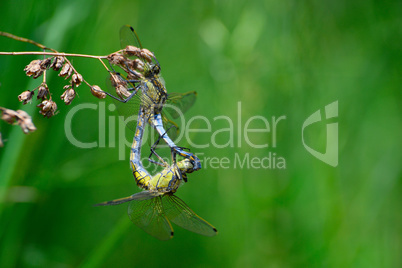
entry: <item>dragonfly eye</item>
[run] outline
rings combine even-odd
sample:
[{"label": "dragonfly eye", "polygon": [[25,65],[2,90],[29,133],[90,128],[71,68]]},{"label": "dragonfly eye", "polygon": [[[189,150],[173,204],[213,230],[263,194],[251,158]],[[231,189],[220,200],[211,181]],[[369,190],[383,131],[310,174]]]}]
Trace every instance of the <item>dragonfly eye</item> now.
[{"label": "dragonfly eye", "polygon": [[152,69],[154,74],[159,74],[160,72],[160,66],[157,64],[153,66]]}]

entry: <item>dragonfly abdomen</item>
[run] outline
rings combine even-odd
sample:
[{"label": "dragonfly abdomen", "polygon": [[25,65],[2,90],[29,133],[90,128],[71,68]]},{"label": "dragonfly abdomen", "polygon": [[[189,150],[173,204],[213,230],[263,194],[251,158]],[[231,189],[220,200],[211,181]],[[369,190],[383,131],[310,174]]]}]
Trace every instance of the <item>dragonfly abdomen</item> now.
[{"label": "dragonfly abdomen", "polygon": [[150,175],[145,168],[143,168],[141,164],[135,163],[132,161],[131,161],[133,173],[133,175],[137,184],[137,186],[143,189],[148,190],[149,188],[149,184],[151,180],[151,176]]},{"label": "dragonfly abdomen", "polygon": [[138,115],[136,131],[133,140],[130,157],[131,162],[131,166],[136,183],[139,187],[144,189],[148,189],[148,185],[150,180],[151,180],[151,176],[148,172],[143,166],[141,162],[141,149],[142,139],[144,131],[144,126],[146,122],[145,119],[144,113],[142,108],[140,108]]},{"label": "dragonfly abdomen", "polygon": [[177,146],[170,138],[166,133],[167,131],[164,129],[161,114],[155,114],[152,116],[150,116],[149,121],[152,126],[156,129],[158,133],[162,138],[168,145],[168,146],[174,150],[180,155],[191,160],[194,164],[191,169],[195,171],[200,169],[201,167],[201,163],[197,156],[191,153],[185,151],[180,147]]}]

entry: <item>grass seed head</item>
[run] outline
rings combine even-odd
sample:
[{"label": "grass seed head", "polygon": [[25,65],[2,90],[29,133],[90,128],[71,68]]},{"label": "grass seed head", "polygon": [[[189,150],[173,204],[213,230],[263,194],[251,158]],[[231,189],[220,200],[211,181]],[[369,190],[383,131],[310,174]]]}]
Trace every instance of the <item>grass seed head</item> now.
[{"label": "grass seed head", "polygon": [[2,113],[1,118],[4,121],[9,124],[13,124],[17,119],[18,115],[14,110],[7,109],[5,108],[1,108]]},{"label": "grass seed head", "polygon": [[21,110],[17,110],[18,118],[17,123],[21,128],[25,134],[32,132],[36,130],[36,128],[33,123],[31,118],[25,111]]},{"label": "grass seed head", "polygon": [[72,82],[77,88],[80,85],[83,80],[83,79],[82,75],[78,73],[74,73],[72,76]]},{"label": "grass seed head", "polygon": [[127,46],[124,50],[123,48],[123,53],[128,56],[133,56],[140,57],[141,55],[141,49],[134,46],[128,45],[130,46]]},{"label": "grass seed head", "polygon": [[42,109],[40,111],[39,113],[43,115],[45,115],[43,116],[49,118],[53,116],[54,116],[55,112],[57,109],[57,105],[54,101],[50,100],[44,100],[38,105],[36,106]]},{"label": "grass seed head", "polygon": [[110,64],[117,65],[124,65],[124,62],[128,59],[119,53],[113,53],[109,55],[108,54],[107,60],[108,60]]},{"label": "grass seed head", "polygon": [[62,93],[61,98],[65,103],[66,105],[70,105],[74,98],[75,98],[76,94],[75,90],[74,89],[70,87],[71,88],[67,88],[63,94]]},{"label": "grass seed head", "polygon": [[66,77],[66,79],[70,77],[72,73],[73,69],[72,69],[70,64],[67,61],[63,66],[59,74],[60,77]]},{"label": "grass seed head", "polygon": [[142,58],[146,59],[148,62],[152,62],[153,57],[154,59],[154,54],[147,49],[145,47],[143,50],[142,48],[140,53]]},{"label": "grass seed head", "polygon": [[42,70],[45,70],[49,68],[51,64],[52,58],[54,57],[51,57],[47,58],[41,61],[40,66]]},{"label": "grass seed head", "polygon": [[93,86],[91,86],[91,93],[96,97],[100,99],[102,99],[106,98],[106,94],[99,86],[95,85]]},{"label": "grass seed head", "polygon": [[33,96],[34,96],[34,91],[25,91],[21,93],[18,97],[18,98],[20,102],[22,101],[24,105],[31,101]]},{"label": "grass seed head", "polygon": [[26,73],[26,75],[30,77],[33,76],[34,79],[42,75],[44,70],[41,65],[42,61],[40,60],[34,60],[30,62],[30,64],[25,67],[24,70]]},{"label": "grass seed head", "polygon": [[51,68],[55,71],[61,70],[60,69],[60,67],[61,69],[64,63],[64,57],[60,56],[56,56],[53,61],[51,65],[50,64],[50,68]]},{"label": "grass seed head", "polygon": [[42,99],[42,100],[46,98],[49,94],[49,90],[47,85],[46,83],[42,83],[38,89],[38,92],[37,99]]},{"label": "grass seed head", "polygon": [[116,92],[118,96],[122,99],[124,99],[130,96],[131,94],[124,85],[120,84],[122,85],[117,86],[116,88]]}]

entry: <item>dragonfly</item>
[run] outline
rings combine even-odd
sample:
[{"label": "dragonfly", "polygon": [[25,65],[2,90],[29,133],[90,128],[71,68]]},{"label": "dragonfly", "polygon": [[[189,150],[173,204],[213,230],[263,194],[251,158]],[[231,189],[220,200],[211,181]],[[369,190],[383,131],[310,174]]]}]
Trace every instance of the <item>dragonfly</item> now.
[{"label": "dragonfly", "polygon": [[[187,230],[206,236],[215,236],[218,230],[212,225],[203,219],[190,209],[186,203],[174,194],[184,181],[187,181],[187,173],[195,172],[194,165],[190,159],[185,158],[174,165],[170,165],[157,155],[160,162],[157,162],[165,168],[152,177],[142,165],[140,158],[141,150],[141,139],[143,132],[142,126],[145,121],[145,117],[139,116],[137,124],[138,135],[135,136],[133,143],[133,149],[130,157],[134,176],[138,186],[144,190],[130,196],[97,204],[96,206],[118,205],[129,201],[128,214],[131,221],[146,232],[151,235],[161,240],[168,240],[173,238],[174,232],[171,222]],[[155,147],[159,141],[159,138],[150,151],[155,152]]]},{"label": "dragonfly", "polygon": [[[184,150],[185,148],[177,146],[170,137],[175,136],[174,132],[165,130],[173,126],[178,129],[177,124],[167,118],[165,114],[162,110],[168,110],[169,114],[174,118],[178,117],[192,106],[196,98],[196,91],[184,93],[174,93],[168,94],[166,88],[165,83],[160,72],[161,68],[159,63],[153,53],[148,50],[143,48],[136,32],[131,26],[125,25],[120,30],[122,50],[127,57],[116,54],[109,59],[109,63],[117,65],[122,68],[127,75],[125,76],[120,73],[115,71],[112,66],[111,77],[112,83],[116,89],[119,98],[105,91],[111,98],[128,105],[119,105],[119,112],[123,115],[129,117],[133,115],[135,111],[142,110],[142,113],[138,116],[143,116],[147,118],[147,122],[155,129],[171,149],[174,153],[191,160],[194,165],[194,170],[201,169],[201,163],[197,156]],[[135,57],[135,60],[131,60],[130,57]],[[176,158],[173,159],[175,164]]]}]

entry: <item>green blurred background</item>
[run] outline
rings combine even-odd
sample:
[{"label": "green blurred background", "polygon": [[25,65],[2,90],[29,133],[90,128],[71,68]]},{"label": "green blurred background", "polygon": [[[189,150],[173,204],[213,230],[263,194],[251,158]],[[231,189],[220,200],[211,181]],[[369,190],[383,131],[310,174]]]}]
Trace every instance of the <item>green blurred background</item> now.
[{"label": "green blurred background", "polygon": [[[401,1],[199,1],[191,3],[180,1],[20,1],[0,2],[0,30],[35,40],[59,51],[98,55],[106,55],[119,49],[119,28],[125,24],[133,24],[145,46],[157,54],[169,92],[198,91],[198,100],[185,117],[204,116],[210,120],[212,132],[230,127],[225,120],[213,120],[218,116],[229,116],[234,122],[234,147],[216,148],[212,146],[196,149],[184,141],[178,143],[205,157],[230,158],[229,168],[214,168],[209,164],[189,177],[189,181],[177,194],[197,213],[216,226],[220,234],[210,239],[176,227],[174,239],[166,242],[158,241],[132,224],[126,214],[127,204],[111,207],[92,207],[95,203],[129,195],[137,191],[127,160],[129,148],[125,147],[126,160],[119,160],[119,138],[106,128],[106,147],[85,149],[74,146],[66,138],[64,124],[67,113],[79,104],[100,104],[83,84],[78,89],[79,96],[67,107],[59,99],[65,81],[54,74],[49,75],[48,84],[61,112],[49,120],[39,115],[36,101],[22,108],[30,113],[38,130],[30,135],[23,135],[20,129],[0,122],[5,145],[0,151],[0,267],[145,267],[149,266],[202,267],[402,267],[401,181]],[[36,87],[40,82],[25,76],[23,69],[35,56],[0,56],[0,106],[15,109],[21,108],[16,97],[23,91]],[[339,165],[335,167],[325,164],[308,153],[302,143],[302,125],[307,116],[335,101],[339,103],[339,117],[311,125],[305,132],[305,142],[317,151],[325,152],[326,123],[339,122]],[[239,139],[238,126],[242,131],[246,120],[256,115],[268,118],[286,116],[277,126],[275,148],[272,143],[273,133],[250,133],[250,140],[256,144],[270,143],[268,148],[256,149],[246,143],[243,134]],[[82,142],[100,141],[98,110],[79,111],[73,119],[72,133]],[[73,58],[73,64],[89,83],[104,85],[107,74],[96,60]],[[234,167],[235,157],[266,158],[271,153],[286,160],[286,169]],[[0,37],[0,51],[37,51],[34,46]],[[211,144],[211,132],[192,133],[191,139],[201,144]],[[227,132],[216,135],[219,144],[225,144],[230,137]],[[254,120],[249,128],[263,128],[262,121]],[[238,124],[238,102],[241,102],[241,125]],[[206,128],[206,124],[199,120],[192,127]],[[106,115],[106,127],[115,114],[111,112]]]}]

